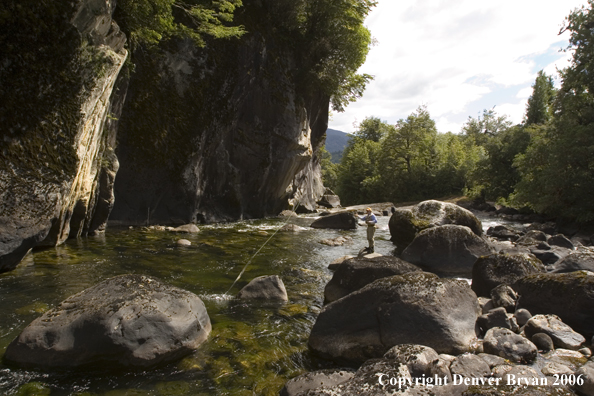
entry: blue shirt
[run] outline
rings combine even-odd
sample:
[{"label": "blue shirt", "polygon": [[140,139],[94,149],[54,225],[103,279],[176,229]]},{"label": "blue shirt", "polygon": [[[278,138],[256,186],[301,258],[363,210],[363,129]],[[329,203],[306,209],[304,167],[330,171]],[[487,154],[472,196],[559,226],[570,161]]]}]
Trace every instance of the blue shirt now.
[{"label": "blue shirt", "polygon": [[366,222],[371,221],[375,224],[377,223],[377,219],[375,215],[372,212],[371,214],[367,214],[359,218],[362,220]]}]

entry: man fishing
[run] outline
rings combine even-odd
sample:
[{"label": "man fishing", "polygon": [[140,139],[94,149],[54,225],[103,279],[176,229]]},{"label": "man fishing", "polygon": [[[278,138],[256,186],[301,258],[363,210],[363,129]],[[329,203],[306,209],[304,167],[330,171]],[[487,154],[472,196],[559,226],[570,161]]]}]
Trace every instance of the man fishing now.
[{"label": "man fishing", "polygon": [[372,213],[372,209],[368,207],[366,210],[367,214],[359,218],[363,220],[367,226],[367,236],[369,247],[366,249],[368,253],[374,253],[374,237],[377,220],[376,216]]}]

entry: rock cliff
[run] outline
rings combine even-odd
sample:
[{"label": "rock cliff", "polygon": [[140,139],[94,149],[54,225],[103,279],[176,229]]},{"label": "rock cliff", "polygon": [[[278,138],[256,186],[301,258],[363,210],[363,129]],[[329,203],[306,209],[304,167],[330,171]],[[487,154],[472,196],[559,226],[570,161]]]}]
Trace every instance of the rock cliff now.
[{"label": "rock cliff", "polygon": [[136,72],[132,75],[127,99],[118,133],[117,153],[121,166],[115,186],[116,203],[109,222],[124,224],[178,224],[190,222],[232,220],[276,215],[297,202],[300,210],[312,210],[324,191],[317,151],[323,144],[328,118],[328,96],[304,88],[303,74],[299,68],[298,50],[284,41],[277,30],[261,25],[271,19],[264,5],[258,6],[257,2],[244,2],[244,6],[236,16],[237,22],[243,24],[248,32],[239,40],[209,42],[205,48],[198,48],[189,41],[172,41],[161,45],[160,49],[135,58]]},{"label": "rock cliff", "polygon": [[104,227],[107,213],[95,210],[97,201],[106,197],[105,190],[117,169],[117,160],[113,155],[113,136],[109,136],[106,120],[112,108],[110,100],[117,77],[128,54],[124,48],[125,38],[112,18],[115,4],[112,0],[82,0],[62,2],[13,1],[7,2],[6,10],[11,17],[0,39],[4,54],[0,67],[0,95],[11,100],[0,107],[0,127],[2,133],[0,171],[0,273],[13,269],[27,252],[36,245],[51,246],[63,242],[68,236],[91,232]]}]

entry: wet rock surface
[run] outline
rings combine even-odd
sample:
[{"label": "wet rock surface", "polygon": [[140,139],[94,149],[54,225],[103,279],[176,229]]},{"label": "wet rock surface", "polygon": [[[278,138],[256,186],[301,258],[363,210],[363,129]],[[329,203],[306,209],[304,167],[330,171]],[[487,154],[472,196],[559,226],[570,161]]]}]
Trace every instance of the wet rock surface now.
[{"label": "wet rock surface", "polygon": [[131,367],[148,367],[178,359],[192,352],[206,340],[211,329],[211,323],[202,300],[193,293],[164,284],[157,279],[139,275],[122,275],[102,282],[68,298],[29,324],[8,347],[4,356],[6,361],[20,366],[47,369],[93,366],[98,364]]}]

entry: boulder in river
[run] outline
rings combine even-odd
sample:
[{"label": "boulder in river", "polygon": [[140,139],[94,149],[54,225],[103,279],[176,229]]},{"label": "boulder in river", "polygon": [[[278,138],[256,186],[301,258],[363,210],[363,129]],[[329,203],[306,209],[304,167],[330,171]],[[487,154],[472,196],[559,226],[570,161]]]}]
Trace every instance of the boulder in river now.
[{"label": "boulder in river", "polygon": [[505,284],[510,285],[520,278],[529,274],[546,272],[545,268],[541,261],[532,255],[523,253],[515,254],[498,253],[478,258],[474,264],[472,270],[472,289],[478,296],[489,297],[492,289],[501,284]]},{"label": "boulder in river", "polygon": [[409,272],[422,271],[419,267],[393,256],[381,256],[372,258],[352,258],[344,261],[337,269],[329,283],[326,286],[324,292],[326,303],[334,301],[352,292],[360,289],[366,285],[378,279],[396,275],[401,275]]},{"label": "boulder in river", "polygon": [[535,315],[527,322],[524,328],[527,337],[532,337],[534,334],[541,333],[547,334],[552,340],[555,347],[573,350],[579,350],[586,341],[582,335],[574,331],[571,327],[564,323],[555,315]]},{"label": "boulder in river", "polygon": [[557,316],[574,330],[587,337],[592,337],[594,333],[594,288],[594,273],[583,271],[559,274],[552,273],[528,275],[518,280],[512,287],[520,296],[518,303],[518,308],[524,308],[530,311],[533,315],[542,314],[553,314]]},{"label": "boulder in river", "polygon": [[493,253],[491,246],[481,237],[477,235],[468,227],[457,225],[446,225],[422,230],[402,253],[402,259],[419,266],[425,270],[439,274],[458,275],[470,275],[474,264],[479,257]]},{"label": "boulder in river", "polygon": [[311,225],[312,228],[339,229],[356,229],[358,226],[358,219],[353,212],[344,211],[340,212],[321,217],[315,220]]},{"label": "boulder in river", "polygon": [[312,351],[326,358],[340,362],[351,363],[360,363],[370,358],[380,357],[392,347],[399,344],[420,344],[428,346],[440,353],[461,353],[469,350],[471,344],[476,338],[475,325],[479,312],[478,299],[466,281],[449,278],[439,278],[434,274],[423,272],[411,272],[406,274],[379,279],[356,291],[325,306],[320,313],[312,329],[309,340],[309,345]]},{"label": "boulder in river", "polygon": [[559,273],[566,273],[583,270],[590,271],[594,272],[594,253],[588,252],[575,252],[566,256],[556,263],[552,272]]},{"label": "boulder in river", "polygon": [[101,365],[110,365],[132,367],[146,367],[175,360],[192,352],[205,341],[211,329],[211,323],[205,307],[200,298],[191,292],[167,285],[154,278],[140,275],[121,275],[104,281],[68,298],[29,324],[8,347],[4,356],[6,361],[20,366],[46,369]]},{"label": "boulder in river", "polygon": [[538,349],[532,342],[508,329],[500,328],[495,328],[488,330],[484,338],[483,346],[486,353],[493,354],[517,363],[524,362],[529,363],[534,361],[537,357]]},{"label": "boulder in river", "polygon": [[255,299],[273,301],[288,301],[286,289],[282,280],[279,276],[275,275],[270,276],[260,276],[255,278],[239,291],[236,298],[243,299]]},{"label": "boulder in river", "polygon": [[391,235],[391,240],[398,245],[404,247],[412,242],[418,232],[428,228],[450,224],[460,225],[469,227],[477,236],[482,235],[482,223],[472,212],[457,205],[450,203],[433,200],[429,200],[420,203],[411,209],[396,209],[392,215],[389,222],[389,227]]}]

